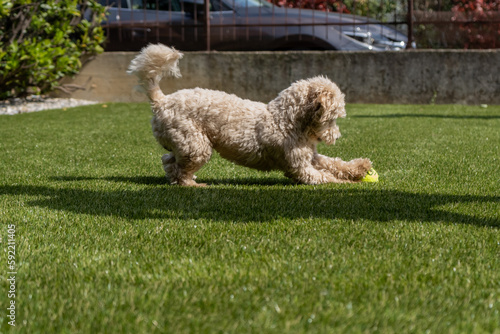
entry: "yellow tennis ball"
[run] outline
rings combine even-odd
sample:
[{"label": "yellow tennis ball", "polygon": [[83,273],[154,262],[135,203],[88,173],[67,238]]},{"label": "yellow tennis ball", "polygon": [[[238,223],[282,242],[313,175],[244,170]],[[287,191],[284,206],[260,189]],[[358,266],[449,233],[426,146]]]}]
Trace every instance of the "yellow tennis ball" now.
[{"label": "yellow tennis ball", "polygon": [[373,169],[373,168],[369,170],[366,175],[361,181],[364,182],[378,182],[379,177],[377,172]]}]

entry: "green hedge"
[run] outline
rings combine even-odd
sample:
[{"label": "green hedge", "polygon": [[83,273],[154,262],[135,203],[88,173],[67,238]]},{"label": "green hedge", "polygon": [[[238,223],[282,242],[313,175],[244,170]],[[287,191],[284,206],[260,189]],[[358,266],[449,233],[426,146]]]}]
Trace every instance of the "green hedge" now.
[{"label": "green hedge", "polygon": [[103,52],[101,45],[105,38],[101,23],[105,16],[105,8],[93,0],[46,0],[42,1],[22,0],[9,1],[0,0],[0,69],[0,99],[46,93],[57,87],[61,78],[68,75],[74,75],[81,69],[81,58]]}]

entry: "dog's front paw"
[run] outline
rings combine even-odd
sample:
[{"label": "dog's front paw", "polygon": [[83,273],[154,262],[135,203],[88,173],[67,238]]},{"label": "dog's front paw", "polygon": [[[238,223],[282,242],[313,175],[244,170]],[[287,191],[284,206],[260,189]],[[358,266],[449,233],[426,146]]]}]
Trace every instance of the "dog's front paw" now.
[{"label": "dog's front paw", "polygon": [[350,167],[350,173],[354,180],[360,180],[366,176],[368,172],[372,169],[372,164],[370,160],[366,158],[359,158],[353,160],[349,162]]}]

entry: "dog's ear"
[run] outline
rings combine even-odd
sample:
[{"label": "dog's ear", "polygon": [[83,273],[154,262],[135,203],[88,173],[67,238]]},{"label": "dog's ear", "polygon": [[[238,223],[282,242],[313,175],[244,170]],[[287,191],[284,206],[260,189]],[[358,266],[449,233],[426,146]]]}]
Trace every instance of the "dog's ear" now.
[{"label": "dog's ear", "polygon": [[317,96],[315,103],[315,113],[321,113],[316,115],[320,120],[320,122],[324,122],[341,117],[345,117],[346,115],[345,109],[344,94],[340,92],[326,90],[320,92]]}]

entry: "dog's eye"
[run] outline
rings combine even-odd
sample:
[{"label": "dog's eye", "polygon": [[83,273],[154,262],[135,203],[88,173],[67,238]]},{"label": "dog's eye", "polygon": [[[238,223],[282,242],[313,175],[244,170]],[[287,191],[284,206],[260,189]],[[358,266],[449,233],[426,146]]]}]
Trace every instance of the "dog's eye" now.
[{"label": "dog's eye", "polygon": [[315,107],[314,111],[316,112],[320,110],[321,106],[321,105],[319,102]]}]

